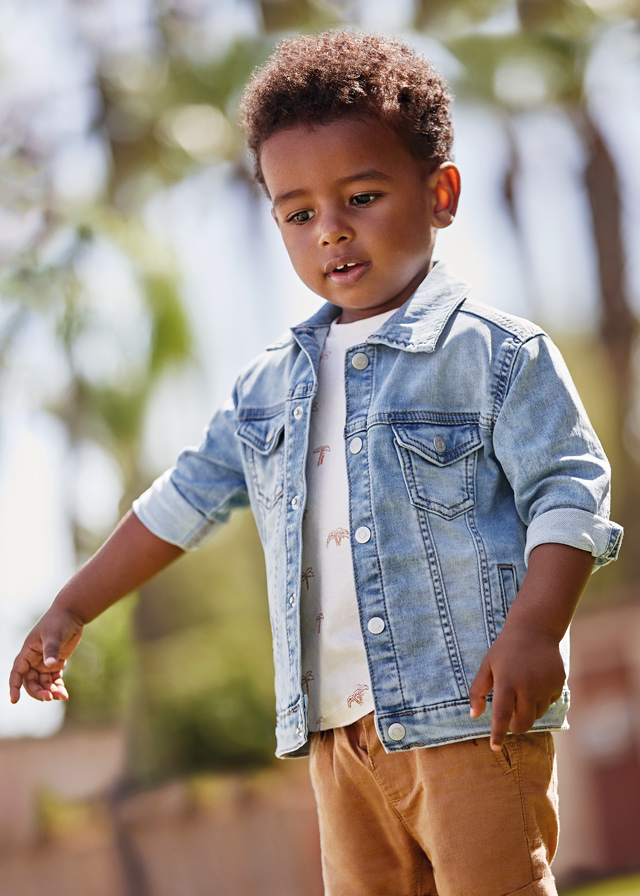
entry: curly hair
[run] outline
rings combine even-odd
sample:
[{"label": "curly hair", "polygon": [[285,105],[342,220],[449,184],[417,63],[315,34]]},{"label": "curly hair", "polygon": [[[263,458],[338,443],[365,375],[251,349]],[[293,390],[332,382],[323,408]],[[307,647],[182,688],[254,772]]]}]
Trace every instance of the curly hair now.
[{"label": "curly hair", "polygon": [[240,111],[256,180],[264,186],[259,156],[261,146],[275,131],[300,124],[324,124],[348,115],[375,117],[387,124],[402,138],[413,155],[436,166],[450,157],[453,140],[451,117],[451,96],[446,82],[429,61],[402,41],[380,35],[342,30],[333,30],[314,35],[304,35],[281,41],[265,64],[255,69],[242,95]]}]

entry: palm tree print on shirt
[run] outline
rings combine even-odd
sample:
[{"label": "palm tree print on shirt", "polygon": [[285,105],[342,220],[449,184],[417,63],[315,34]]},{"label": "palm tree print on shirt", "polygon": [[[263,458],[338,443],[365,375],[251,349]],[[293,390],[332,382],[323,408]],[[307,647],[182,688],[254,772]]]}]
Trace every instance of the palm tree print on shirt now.
[{"label": "palm tree print on shirt", "polygon": [[316,620],[318,623],[317,633],[320,634],[322,620],[325,618],[323,613],[319,613],[316,617]]},{"label": "palm tree print on shirt", "polygon": [[314,680],[313,672],[310,670],[302,676],[301,682],[302,690],[309,694],[309,683]]},{"label": "palm tree print on shirt", "polygon": [[368,685],[362,685],[358,684],[353,694],[347,698],[347,704],[350,709],[354,702],[362,706],[365,691],[369,690]]},{"label": "palm tree print on shirt", "polygon": [[326,544],[327,548],[331,541],[335,541],[336,545],[339,546],[344,538],[349,538],[349,530],[339,527],[329,533]]},{"label": "palm tree print on shirt", "polygon": [[317,454],[319,455],[317,463],[317,467],[323,464],[324,458],[326,453],[331,451],[330,445],[323,445],[316,448],[313,452],[313,454]]},{"label": "palm tree print on shirt", "polygon": [[313,567],[309,567],[303,571],[301,575],[302,582],[306,585],[307,591],[309,590],[309,579],[314,577]]}]

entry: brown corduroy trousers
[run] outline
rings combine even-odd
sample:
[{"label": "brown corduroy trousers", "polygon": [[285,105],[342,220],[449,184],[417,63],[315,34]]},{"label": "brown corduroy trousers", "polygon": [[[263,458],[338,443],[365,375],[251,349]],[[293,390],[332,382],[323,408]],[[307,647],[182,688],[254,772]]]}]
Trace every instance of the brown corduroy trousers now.
[{"label": "brown corduroy trousers", "polygon": [[557,845],[558,825],[555,758],[552,737],[547,732],[508,736],[503,752],[492,752],[487,738],[386,754],[375,731],[372,714],[346,727],[312,734],[310,769],[318,807],[325,896],[510,896],[553,896],[557,893],[550,866]]}]

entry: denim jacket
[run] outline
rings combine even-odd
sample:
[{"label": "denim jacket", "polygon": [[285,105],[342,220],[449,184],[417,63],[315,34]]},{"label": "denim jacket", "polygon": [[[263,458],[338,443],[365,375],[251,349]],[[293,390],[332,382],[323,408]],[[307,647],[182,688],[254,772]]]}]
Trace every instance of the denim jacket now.
[{"label": "denim jacket", "polygon": [[[345,358],[346,416],[344,434],[349,483],[351,549],[363,639],[367,653],[379,736],[388,751],[435,745],[489,734],[491,711],[472,721],[469,714],[469,687],[489,646],[498,635],[525,573],[529,552],[540,543],[559,542],[591,552],[596,567],[617,558],[623,530],[608,520],[611,471],[558,350],[539,327],[470,300],[467,285],[438,263],[411,298],[362,344],[349,349]],[[199,447],[183,451],[175,465],[133,504],[135,513],[154,534],[187,550],[198,548],[237,507],[250,505],[264,546],[275,665],[277,756],[307,752],[306,698],[301,686],[301,541],[309,420],[316,391],[319,359],[329,324],[340,310],[330,303],[263,352],[237,379],[232,400],[215,414]],[[538,729],[563,729],[570,696],[566,686],[562,696],[534,726]],[[561,648],[568,664],[567,638]]]}]

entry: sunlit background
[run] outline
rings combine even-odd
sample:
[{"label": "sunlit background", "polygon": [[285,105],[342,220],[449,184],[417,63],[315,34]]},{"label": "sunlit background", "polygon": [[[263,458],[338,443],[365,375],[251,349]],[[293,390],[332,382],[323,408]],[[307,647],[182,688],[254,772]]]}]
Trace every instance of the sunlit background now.
[{"label": "sunlit background", "polygon": [[[1,0],[0,15],[0,679],[4,680],[27,631],[81,561],[92,553],[139,492],[188,444],[196,442],[213,409],[227,396],[238,371],[268,342],[318,308],[319,300],[296,281],[266,203],[252,184],[237,121],[237,98],[251,70],[284,35],[346,25],[400,35],[429,56],[449,80],[455,95],[456,159],[464,186],[456,223],[439,235],[436,253],[473,284],[475,298],[541,323],[560,344],[614,467],[614,518],[628,530],[621,561],[595,577],[584,600],[584,638],[577,643],[576,693],[584,703],[600,693],[592,718],[581,725],[578,696],[566,804],[581,790],[588,801],[572,810],[567,851],[559,860],[566,882],[640,866],[620,845],[621,837],[584,820],[610,802],[638,845],[640,825],[616,799],[640,799],[638,537],[640,493],[637,319],[640,312],[640,3],[636,0],[85,0]],[[74,790],[23,771],[24,788],[3,799],[21,806],[22,829],[9,835],[24,851],[52,836],[61,799],[75,832],[88,802],[116,785],[127,792],[223,772],[236,774],[269,766],[273,750],[272,669],[260,547],[249,516],[242,515],[213,543],[92,624],[69,670],[70,707],[0,701],[0,735],[7,750],[3,774],[42,740],[43,755],[75,740],[63,754],[101,756],[103,775]],[[158,883],[120,851],[122,892],[133,895],[212,892]],[[597,685],[580,676],[594,655],[579,644],[595,645]],[[204,784],[186,800],[191,809],[211,804]],[[237,881],[224,892],[245,894]]]}]

